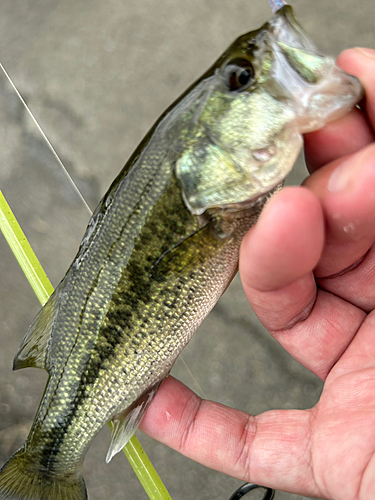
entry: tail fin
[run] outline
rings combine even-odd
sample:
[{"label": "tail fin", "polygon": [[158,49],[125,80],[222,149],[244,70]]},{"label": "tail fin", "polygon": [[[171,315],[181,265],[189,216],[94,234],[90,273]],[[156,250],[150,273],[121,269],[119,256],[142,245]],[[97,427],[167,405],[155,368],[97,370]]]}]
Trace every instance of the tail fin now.
[{"label": "tail fin", "polygon": [[83,477],[78,471],[62,474],[56,474],[38,469],[37,464],[31,460],[27,453],[22,448],[16,452],[0,471],[0,500],[87,500],[87,493]]}]

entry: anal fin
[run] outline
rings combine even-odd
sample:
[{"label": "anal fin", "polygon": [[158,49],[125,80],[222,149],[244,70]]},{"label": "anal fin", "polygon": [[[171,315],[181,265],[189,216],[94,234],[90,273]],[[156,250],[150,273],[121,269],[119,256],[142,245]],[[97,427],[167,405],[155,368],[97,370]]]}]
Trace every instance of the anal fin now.
[{"label": "anal fin", "polygon": [[57,310],[58,304],[62,289],[62,284],[61,282],[53,294],[34,319],[27,332],[14,359],[13,368],[15,370],[28,367],[34,367],[48,370],[46,364],[47,353],[54,320]]},{"label": "anal fin", "polygon": [[113,418],[113,422],[111,442],[106,458],[106,462],[109,463],[113,456],[120,452],[134,434],[148,406],[154,397],[162,381],[160,381],[145,392],[128,408],[118,415]]}]

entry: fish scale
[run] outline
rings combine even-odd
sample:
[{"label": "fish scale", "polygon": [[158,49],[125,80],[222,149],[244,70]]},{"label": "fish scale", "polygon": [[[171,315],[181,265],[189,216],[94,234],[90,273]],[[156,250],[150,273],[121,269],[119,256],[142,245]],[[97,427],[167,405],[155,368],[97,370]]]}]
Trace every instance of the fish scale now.
[{"label": "fish scale", "polygon": [[[109,312],[99,334],[95,351],[98,356],[92,356],[85,372],[84,387],[87,393],[80,403],[75,406],[75,415],[70,417],[70,426],[76,430],[76,442],[70,431],[64,428],[63,433],[69,437],[67,447],[73,442],[75,455],[78,461],[95,433],[95,429],[100,429],[103,418],[110,420],[114,412],[120,412],[134,402],[141,393],[164,377],[171,367],[171,362],[186,344],[195,330],[214,302],[219,298],[228,279],[228,274],[233,274],[237,261],[238,246],[241,240],[240,233],[236,234],[236,245],[228,239],[218,241],[216,259],[209,258],[205,255],[200,268],[192,273],[190,266],[185,266],[185,273],[177,266],[178,270],[170,269],[170,276],[163,275],[162,281],[152,282],[150,291],[151,307],[145,307],[144,299],[137,298],[139,313],[133,313],[125,330],[124,326],[119,333],[112,326],[121,322],[117,315],[123,318],[121,303],[112,300]],[[118,286],[118,295],[122,297],[126,296],[126,290],[133,282],[127,270]],[[205,249],[215,240],[207,230],[206,242],[199,241],[199,246]],[[248,215],[242,222],[244,231],[249,227]],[[91,428],[86,437],[82,431],[86,423]],[[65,458],[69,464],[75,462],[74,458],[65,453]],[[170,297],[178,297],[171,313],[171,304]],[[55,457],[61,468],[62,463],[61,458]],[[110,347],[110,352],[102,346],[107,343]],[[142,326],[147,319],[148,329]],[[180,208],[186,210],[181,199]],[[195,293],[190,293],[192,285]],[[139,293],[145,292],[142,286]],[[108,342],[110,336],[116,337]],[[124,394],[123,387],[128,388]]]}]

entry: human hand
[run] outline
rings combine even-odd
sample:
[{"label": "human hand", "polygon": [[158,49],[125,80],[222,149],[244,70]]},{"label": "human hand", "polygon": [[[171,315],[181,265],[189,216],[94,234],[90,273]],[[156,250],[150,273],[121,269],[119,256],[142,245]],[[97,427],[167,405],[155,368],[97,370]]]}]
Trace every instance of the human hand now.
[{"label": "human hand", "polygon": [[305,142],[306,158],[311,175],[301,187],[286,188],[274,197],[265,208],[258,223],[247,234],[241,247],[240,270],[245,293],[259,318],[274,337],[301,363],[325,381],[321,399],[314,408],[306,410],[272,410],[254,417],[219,404],[202,400],[186,387],[171,376],[166,380],[146,413],[141,425],[142,430],[180,452],[205,465],[241,479],[300,494],[339,500],[372,500],[375,496],[375,182],[375,50],[352,49],[342,53],[337,62],[344,70],[359,77],[366,90],[366,112],[356,109],[341,119],[306,137]]}]

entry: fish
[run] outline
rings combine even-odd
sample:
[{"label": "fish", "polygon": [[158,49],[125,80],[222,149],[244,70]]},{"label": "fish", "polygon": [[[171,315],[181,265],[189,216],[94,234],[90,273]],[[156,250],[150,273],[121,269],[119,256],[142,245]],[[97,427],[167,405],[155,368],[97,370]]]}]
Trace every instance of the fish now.
[{"label": "fish", "polygon": [[240,36],[194,84],[162,114],[130,158],[93,213],[75,259],[52,296],[33,321],[14,359],[14,369],[34,367],[46,370],[49,376],[44,394],[26,442],[0,470],[0,500],[81,500],[88,497],[81,467],[86,453],[97,432],[110,420],[114,423],[107,461],[120,451],[133,434],[163,380],[169,373],[176,359],[225,290],[237,271],[239,249],[243,236],[257,220],[265,204],[282,186],[302,147],[302,134],[318,129],[349,111],[364,95],[358,80],[339,69],[332,58],[321,54],[299,25],[290,6],[282,2],[273,17],[260,28]]}]

